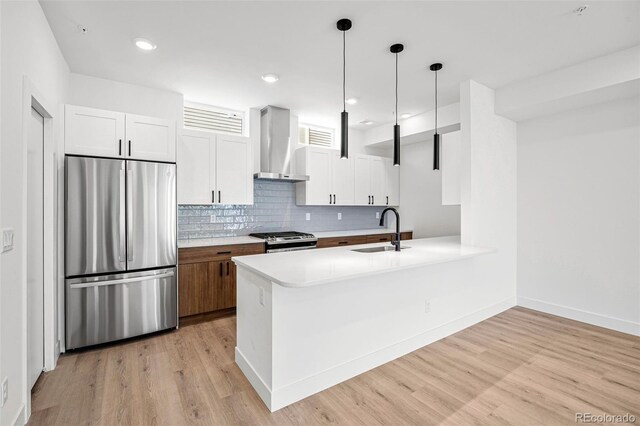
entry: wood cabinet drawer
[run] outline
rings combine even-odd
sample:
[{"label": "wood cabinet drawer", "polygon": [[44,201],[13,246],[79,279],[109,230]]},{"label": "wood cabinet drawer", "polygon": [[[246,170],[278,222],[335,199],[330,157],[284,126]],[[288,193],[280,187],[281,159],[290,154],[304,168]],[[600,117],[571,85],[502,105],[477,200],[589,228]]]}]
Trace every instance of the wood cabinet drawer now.
[{"label": "wood cabinet drawer", "polygon": [[407,231],[409,232],[401,232],[401,240],[409,240],[413,239],[413,235],[412,231]]},{"label": "wood cabinet drawer", "polygon": [[321,238],[318,240],[317,247],[320,248],[334,247],[352,245],[363,244],[367,244],[367,236],[349,236],[347,237],[341,237]]},{"label": "wood cabinet drawer", "polygon": [[391,242],[393,238],[393,234],[379,234],[375,235],[371,235],[367,236],[367,243],[386,242]]},{"label": "wood cabinet drawer", "polygon": [[179,248],[178,257],[179,264],[184,264],[224,260],[236,256],[259,254],[265,253],[265,246],[262,242],[255,244],[243,244],[220,246],[192,247],[186,248]]}]

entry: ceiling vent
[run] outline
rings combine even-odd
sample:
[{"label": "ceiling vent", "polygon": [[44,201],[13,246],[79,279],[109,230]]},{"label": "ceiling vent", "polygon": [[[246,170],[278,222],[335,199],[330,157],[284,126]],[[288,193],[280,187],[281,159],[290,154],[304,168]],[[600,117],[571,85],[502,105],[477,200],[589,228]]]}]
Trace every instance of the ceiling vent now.
[{"label": "ceiling vent", "polygon": [[188,129],[195,129],[209,131],[219,133],[223,133],[239,135],[243,135],[244,118],[244,114],[240,112],[226,110],[210,106],[198,104],[185,104],[184,109],[184,127]]},{"label": "ceiling vent", "polygon": [[334,131],[331,129],[322,128],[313,126],[304,126],[300,128],[300,143],[305,145],[326,147],[327,148],[332,148],[334,140]]}]

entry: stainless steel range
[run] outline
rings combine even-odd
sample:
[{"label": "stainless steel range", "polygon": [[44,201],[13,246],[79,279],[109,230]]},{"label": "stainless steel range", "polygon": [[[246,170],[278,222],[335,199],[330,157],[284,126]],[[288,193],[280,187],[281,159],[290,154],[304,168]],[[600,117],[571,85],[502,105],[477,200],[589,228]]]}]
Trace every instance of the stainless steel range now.
[{"label": "stainless steel range", "polygon": [[256,233],[250,234],[250,236],[263,239],[265,240],[266,248],[266,253],[272,253],[292,251],[311,249],[315,248],[317,243],[317,239],[313,234],[291,231],[287,232],[276,232]]}]

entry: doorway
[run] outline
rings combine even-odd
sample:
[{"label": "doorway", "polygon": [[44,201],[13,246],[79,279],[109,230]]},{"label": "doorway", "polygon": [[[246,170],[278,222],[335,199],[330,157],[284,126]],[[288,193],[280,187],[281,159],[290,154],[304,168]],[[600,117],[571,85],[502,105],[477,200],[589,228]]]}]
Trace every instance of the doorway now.
[{"label": "doorway", "polygon": [[45,119],[36,109],[32,107],[28,126],[27,151],[27,213],[26,217],[27,269],[27,378],[29,389],[33,387],[44,368],[44,153]]}]

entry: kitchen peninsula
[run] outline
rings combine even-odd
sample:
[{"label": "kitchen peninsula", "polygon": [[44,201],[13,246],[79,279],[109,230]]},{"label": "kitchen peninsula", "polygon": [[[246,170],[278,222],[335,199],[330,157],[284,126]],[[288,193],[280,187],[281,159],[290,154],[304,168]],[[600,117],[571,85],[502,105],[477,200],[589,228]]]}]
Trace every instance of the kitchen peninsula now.
[{"label": "kitchen peninsula", "polygon": [[509,301],[493,301],[482,296],[482,286],[476,278],[476,262],[491,257],[494,250],[461,244],[458,236],[403,241],[403,251],[360,252],[355,250],[391,246],[384,243],[232,258],[237,267],[237,336],[236,361],[269,409],[274,411],[469,326],[510,307]]}]

